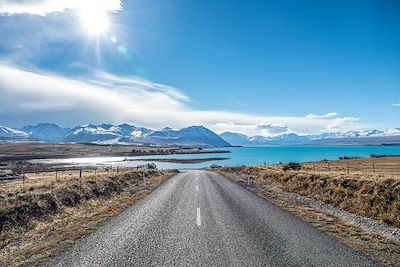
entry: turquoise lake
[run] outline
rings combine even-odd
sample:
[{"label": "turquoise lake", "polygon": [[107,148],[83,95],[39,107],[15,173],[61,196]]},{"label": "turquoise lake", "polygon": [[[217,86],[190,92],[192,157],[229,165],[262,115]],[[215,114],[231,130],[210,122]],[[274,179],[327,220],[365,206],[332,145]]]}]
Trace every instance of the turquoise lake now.
[{"label": "turquoise lake", "polygon": [[190,159],[216,157],[221,158],[226,158],[226,160],[212,161],[194,164],[187,164],[160,162],[154,162],[156,164],[159,169],[167,169],[171,168],[182,169],[207,168],[212,164],[217,164],[223,166],[256,165],[269,165],[278,163],[319,161],[324,159],[331,160],[335,160],[342,156],[368,157],[373,154],[400,155],[400,147],[389,147],[368,146],[364,147],[360,146],[322,147],[311,147],[297,146],[295,147],[264,147],[260,148],[244,147],[222,148],[221,150],[227,150],[231,153],[218,153],[169,155],[147,156],[133,157],[75,158],[56,160],[37,160],[43,162],[55,162],[79,165],[107,165],[125,167],[135,167],[141,164],[153,162],[153,161],[138,161],[135,159],[156,159],[163,158]]}]

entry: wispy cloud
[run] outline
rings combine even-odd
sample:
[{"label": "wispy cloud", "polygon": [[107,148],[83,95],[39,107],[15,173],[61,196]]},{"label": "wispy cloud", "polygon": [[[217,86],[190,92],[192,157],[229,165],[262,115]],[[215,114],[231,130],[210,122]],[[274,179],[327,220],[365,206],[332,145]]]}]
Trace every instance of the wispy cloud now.
[{"label": "wispy cloud", "polygon": [[15,14],[25,14],[45,16],[51,13],[58,12],[62,12],[67,10],[78,9],[85,7],[99,8],[100,6],[103,10],[107,10],[111,12],[114,12],[122,10],[122,5],[121,0],[37,0],[33,1],[25,0],[2,0],[0,3],[0,14],[14,15]]},{"label": "wispy cloud", "polygon": [[[254,124],[250,124],[246,123],[242,124],[235,122],[229,121],[231,122],[227,122],[217,123],[214,127],[219,132],[228,131],[241,133],[246,134],[252,136],[256,135],[269,136],[275,136],[280,134],[293,132],[290,128],[283,123],[271,123],[263,122]],[[292,121],[293,126],[298,118],[292,117],[282,117],[277,120],[284,121]],[[278,118],[269,117],[269,119],[274,121]],[[307,125],[312,128],[314,127],[319,127],[315,125]],[[301,121],[296,122],[301,124]],[[295,128],[299,127],[294,126]]]},{"label": "wispy cloud", "polygon": [[328,124],[326,125],[326,129],[321,131],[334,132],[340,132],[353,130],[355,125],[357,125],[360,119],[359,118],[351,117],[339,117],[338,113],[334,112],[329,113],[320,115],[310,114],[307,115],[306,118],[312,120],[318,119],[321,120],[321,119],[325,120]]},{"label": "wispy cloud", "polygon": [[349,117],[345,117],[341,118],[336,118],[330,122],[327,126],[327,130],[330,132],[338,132],[349,131],[354,129],[354,124],[358,122],[360,120],[359,118]]},{"label": "wispy cloud", "polygon": [[50,121],[69,126],[88,123],[101,123],[105,122],[118,123],[126,122],[154,128],[169,126],[176,128],[185,127],[191,125],[203,125],[220,133],[224,131],[233,131],[251,135],[273,135],[286,132],[309,133],[316,133],[322,131],[363,128],[366,126],[353,119],[345,118],[323,119],[318,118],[312,119],[290,116],[262,116],[229,111],[199,110],[191,108],[191,99],[176,88],[135,77],[123,77],[101,72],[95,73],[89,77],[79,78],[69,78],[46,72],[28,70],[5,64],[0,64],[0,124],[20,127],[24,124]]},{"label": "wispy cloud", "polygon": [[309,114],[307,115],[306,118],[313,119],[330,118],[334,118],[338,117],[338,114],[336,113],[328,113],[326,114],[321,115]]},{"label": "wispy cloud", "polygon": [[400,102],[399,103],[395,103],[391,105],[393,106],[400,107]]},{"label": "wispy cloud", "polygon": [[237,99],[230,95],[225,94],[224,97],[227,100],[231,102],[236,105],[243,107],[246,107],[246,104],[243,102]]},{"label": "wispy cloud", "polygon": [[256,130],[261,130],[261,134],[265,136],[280,134],[284,133],[289,131],[289,127],[282,123],[277,124],[269,123],[261,123],[256,125]]}]

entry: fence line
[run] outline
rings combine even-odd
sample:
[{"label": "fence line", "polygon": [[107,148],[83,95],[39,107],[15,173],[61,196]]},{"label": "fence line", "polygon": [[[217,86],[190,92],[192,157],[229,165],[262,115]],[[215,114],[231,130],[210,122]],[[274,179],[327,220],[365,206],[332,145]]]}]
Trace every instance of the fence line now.
[{"label": "fence line", "polygon": [[55,182],[62,182],[76,180],[80,183],[81,179],[91,176],[97,177],[103,175],[108,175],[121,174],[125,172],[128,172],[139,169],[135,167],[117,167],[99,167],[95,168],[91,167],[82,168],[68,168],[64,169],[60,168],[52,169],[29,171],[21,171],[18,176],[13,174],[12,178],[8,179],[0,179],[0,190],[4,190],[7,192],[16,191],[16,192],[24,186],[32,185],[33,186],[44,185],[48,185]]}]

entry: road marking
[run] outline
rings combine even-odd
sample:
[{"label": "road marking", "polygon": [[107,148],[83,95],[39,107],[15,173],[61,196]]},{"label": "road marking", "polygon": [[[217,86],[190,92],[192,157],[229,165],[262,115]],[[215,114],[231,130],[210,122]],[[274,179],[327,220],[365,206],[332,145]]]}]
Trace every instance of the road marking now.
[{"label": "road marking", "polygon": [[198,181],[198,177],[196,177],[196,181]]},{"label": "road marking", "polygon": [[201,221],[200,208],[197,208],[197,218],[196,222],[199,227],[201,225]]},{"label": "road marking", "polygon": [[197,184],[196,187],[196,191],[199,191],[199,188]]}]

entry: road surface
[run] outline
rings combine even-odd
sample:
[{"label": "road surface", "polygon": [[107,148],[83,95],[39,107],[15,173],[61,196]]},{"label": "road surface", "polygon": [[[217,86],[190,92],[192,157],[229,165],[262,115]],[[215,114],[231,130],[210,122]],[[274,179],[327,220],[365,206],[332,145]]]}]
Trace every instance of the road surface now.
[{"label": "road surface", "polygon": [[188,171],[179,174],[167,181],[146,198],[103,226],[96,232],[83,239],[76,245],[51,262],[50,266],[211,266],[375,266],[367,258],[355,252],[332,237],[316,229],[289,213],[268,202],[218,174],[206,171]]}]

